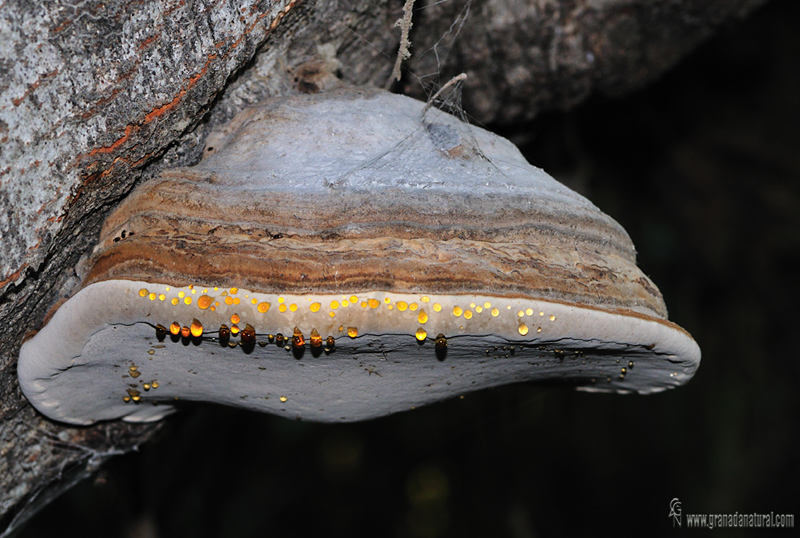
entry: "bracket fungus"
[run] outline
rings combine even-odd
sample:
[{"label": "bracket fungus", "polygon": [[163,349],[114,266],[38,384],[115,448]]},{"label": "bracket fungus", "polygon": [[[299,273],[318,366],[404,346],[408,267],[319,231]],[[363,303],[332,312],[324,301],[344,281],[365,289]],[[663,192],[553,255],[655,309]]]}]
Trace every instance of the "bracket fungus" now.
[{"label": "bracket fungus", "polygon": [[527,162],[510,142],[415,100],[378,90],[345,88],[328,93],[280,98],[246,110],[208,138],[203,160],[196,167],[170,170],[135,190],[107,219],[97,246],[84,265],[82,288],[54,312],[45,326],[22,346],[18,369],[21,389],[36,408],[52,419],[77,424],[120,418],[129,421],[154,421],[172,412],[176,401],[208,401],[317,421],[354,421],[392,413],[482,388],[520,381],[558,383],[589,390],[649,393],[680,385],[690,379],[699,365],[700,349],[688,333],[669,321],[659,290],[635,265],[635,250],[625,230],[591,203]]}]

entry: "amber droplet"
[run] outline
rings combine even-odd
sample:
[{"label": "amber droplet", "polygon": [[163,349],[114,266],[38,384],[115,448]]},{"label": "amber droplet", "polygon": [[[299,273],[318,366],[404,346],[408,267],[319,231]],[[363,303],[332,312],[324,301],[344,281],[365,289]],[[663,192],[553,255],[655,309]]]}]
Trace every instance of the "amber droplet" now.
[{"label": "amber droplet", "polygon": [[181,331],[181,327],[177,322],[173,322],[170,326],[169,330],[171,334],[177,336]]},{"label": "amber droplet", "polygon": [[229,328],[224,324],[220,326],[218,333],[220,344],[226,346],[230,340],[231,333]]},{"label": "amber droplet", "polygon": [[233,324],[237,324],[240,322],[240,318],[238,314],[233,314],[230,319],[231,323]]},{"label": "amber droplet", "polygon": [[212,298],[206,295],[203,295],[198,299],[197,304],[200,309],[206,309],[211,305],[213,301]]},{"label": "amber droplet", "polygon": [[310,337],[310,343],[313,348],[317,348],[321,347],[322,343],[322,339],[318,331],[314,328],[311,332]]},{"label": "amber droplet", "polygon": [[347,330],[348,337],[355,338],[358,336],[358,329],[355,327],[348,327]]},{"label": "amber droplet", "polygon": [[292,345],[295,348],[299,348],[305,346],[305,341],[304,336],[297,326],[295,327],[293,332]]},{"label": "amber droplet", "polygon": [[232,325],[230,329],[233,336],[237,336],[239,334],[240,330],[240,329],[236,324]]},{"label": "amber droplet", "polygon": [[156,335],[158,340],[160,341],[164,339],[167,333],[167,328],[160,324],[156,324]]},{"label": "amber droplet", "polygon": [[416,330],[415,336],[417,340],[417,341],[421,343],[425,341],[427,337],[427,332],[421,327]]},{"label": "amber droplet", "polygon": [[243,345],[250,345],[254,344],[256,337],[256,333],[254,327],[250,324],[246,324],[245,329],[241,333],[241,341]]},{"label": "amber droplet", "polygon": [[196,338],[202,337],[203,331],[203,327],[200,321],[195,318],[192,322],[190,329],[191,335]]},{"label": "amber droplet", "polygon": [[435,345],[435,352],[436,358],[440,361],[445,360],[447,353],[447,340],[445,336],[441,333],[436,336]]},{"label": "amber droplet", "polygon": [[435,345],[437,350],[443,350],[447,348],[447,340],[446,338],[442,333],[438,334],[435,341]]},{"label": "amber droplet", "polygon": [[181,336],[184,338],[188,338],[191,334],[191,329],[187,326],[183,326],[181,329]]},{"label": "amber droplet", "polygon": [[328,336],[326,340],[326,347],[331,350],[335,348],[335,338],[332,336]]},{"label": "amber droplet", "polygon": [[284,340],[284,335],[281,333],[277,333],[277,334],[275,337],[275,341],[278,346],[283,346]]}]

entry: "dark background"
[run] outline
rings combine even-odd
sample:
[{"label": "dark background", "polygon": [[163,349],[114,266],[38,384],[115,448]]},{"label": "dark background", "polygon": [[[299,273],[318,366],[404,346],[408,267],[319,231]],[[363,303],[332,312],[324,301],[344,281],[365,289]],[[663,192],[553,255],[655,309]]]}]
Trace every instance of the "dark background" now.
[{"label": "dark background", "polygon": [[[640,265],[662,289],[672,320],[691,332],[704,352],[698,375],[683,388],[652,396],[597,395],[525,385],[495,389],[367,423],[323,426],[216,407],[204,407],[177,417],[137,453],[116,458],[93,479],[81,483],[37,515],[21,534],[23,538],[64,535],[140,537],[161,536],[396,536],[401,537],[594,535],[605,530],[620,534],[681,535],[668,517],[670,499],[680,498],[684,513],[800,513],[798,458],[799,317],[800,240],[800,2],[776,0],[742,23],[726,28],[653,86],[619,100],[596,97],[572,112],[548,114],[504,134],[520,145],[530,160],[585,195],[625,226],[638,248]],[[713,530],[725,536],[787,535],[795,530]]]}]

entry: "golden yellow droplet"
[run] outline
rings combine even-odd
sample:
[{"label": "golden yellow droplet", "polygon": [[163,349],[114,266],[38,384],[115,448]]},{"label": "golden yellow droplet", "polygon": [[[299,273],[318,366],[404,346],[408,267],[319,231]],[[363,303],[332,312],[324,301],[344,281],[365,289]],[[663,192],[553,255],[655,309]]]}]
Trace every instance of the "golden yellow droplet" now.
[{"label": "golden yellow droplet", "polygon": [[523,323],[520,323],[518,330],[519,334],[523,336],[527,335],[529,331],[529,329],[527,325]]},{"label": "golden yellow droplet", "polygon": [[270,308],[271,304],[268,302],[262,302],[258,304],[257,309],[260,313],[266,313]]},{"label": "golden yellow droplet", "polygon": [[424,310],[420,310],[417,317],[419,323],[422,324],[428,323],[427,322],[429,318],[428,315]]},{"label": "golden yellow droplet", "polygon": [[185,296],[184,303],[187,305],[191,305],[192,302],[192,298],[187,296],[186,298]]},{"label": "golden yellow droplet", "polygon": [[149,292],[147,289],[143,288],[139,290],[139,295],[140,297],[144,297],[148,296]]},{"label": "golden yellow droplet", "polygon": [[288,401],[288,398],[285,396],[280,396],[279,401],[280,399],[280,402],[284,403]]},{"label": "golden yellow droplet", "polygon": [[152,386],[148,383],[144,383],[142,386],[145,391],[149,391],[151,387]]},{"label": "golden yellow droplet", "polygon": [[544,312],[542,311],[540,311],[539,314],[540,317],[543,317],[544,316]]},{"label": "golden yellow droplet", "polygon": [[305,346],[305,341],[304,336],[297,326],[295,327],[293,333],[292,346],[295,348],[299,348]]},{"label": "golden yellow droplet", "polygon": [[421,342],[425,340],[427,336],[427,332],[422,328],[421,327],[416,330],[415,336],[417,340]]},{"label": "golden yellow droplet", "polygon": [[317,312],[319,311],[321,307],[321,303],[317,302],[315,302],[310,305],[310,311],[313,312]]},{"label": "golden yellow droplet", "polygon": [[412,311],[413,311],[417,310],[418,306],[418,304],[416,303],[411,303],[409,306],[409,310]]},{"label": "golden yellow droplet", "polygon": [[487,309],[491,308],[491,306],[492,306],[490,302],[485,302],[484,304],[484,308]]},{"label": "golden yellow droplet", "polygon": [[464,318],[467,319],[471,319],[473,315],[472,311],[468,310],[467,309],[464,313]]},{"label": "golden yellow droplet", "polygon": [[348,302],[347,298],[343,298],[340,305],[343,308],[345,308],[349,306],[349,302]]},{"label": "golden yellow droplet", "polygon": [[335,317],[335,312],[330,312],[329,315],[331,318]]},{"label": "golden yellow droplet", "polygon": [[173,322],[170,326],[169,330],[172,335],[178,335],[181,331],[181,327],[177,322]]},{"label": "golden yellow droplet", "polygon": [[442,308],[440,304],[438,303],[434,303],[433,306],[433,310],[436,312],[440,312]]},{"label": "golden yellow droplet", "polygon": [[279,297],[278,299],[278,303],[281,304],[282,304],[286,301],[285,300],[283,297]]},{"label": "golden yellow droplet", "polygon": [[154,389],[158,388],[159,384],[157,381],[153,381],[151,384],[152,388]]},{"label": "golden yellow droplet", "polygon": [[160,294],[158,298],[159,298],[160,301],[164,301],[166,298],[167,297],[163,294]]},{"label": "golden yellow droplet", "polygon": [[476,306],[475,309],[476,313],[481,313],[483,310],[484,309],[480,306]]},{"label": "golden yellow droplet", "polygon": [[358,297],[354,295],[351,295],[349,299],[351,304],[357,304],[358,302]]},{"label": "golden yellow droplet", "polygon": [[537,333],[541,333],[542,332],[542,328],[540,327],[537,328]]},{"label": "golden yellow droplet", "polygon": [[289,307],[290,311],[295,312],[297,309],[298,308],[296,304],[292,303]]},{"label": "golden yellow droplet", "polygon": [[474,302],[473,302],[471,303],[470,304],[470,308],[475,308],[475,306],[476,306]]},{"label": "golden yellow droplet", "polygon": [[138,370],[138,366],[134,365],[131,365],[129,368],[130,371],[136,371]]},{"label": "golden yellow droplet", "polygon": [[403,301],[398,301],[396,304],[396,308],[400,311],[405,311],[408,307],[408,303],[407,303]]},{"label": "golden yellow droplet", "polygon": [[384,300],[385,303],[388,304],[392,301],[391,300],[389,297],[386,297]]},{"label": "golden yellow droplet", "polygon": [[362,308],[367,308],[368,304],[366,301],[362,301],[361,300],[360,305]]},{"label": "golden yellow droplet", "polygon": [[172,298],[171,302],[173,305],[177,305],[179,303],[179,299],[176,297],[177,298]]},{"label": "golden yellow droplet", "polygon": [[421,302],[428,303],[430,300],[431,299],[427,296],[423,296],[420,298]]},{"label": "golden yellow droplet", "polygon": [[347,333],[349,337],[354,338],[358,336],[358,329],[355,327],[348,327],[347,329]]},{"label": "golden yellow droplet", "polygon": [[151,301],[154,301],[156,298],[157,297],[156,293],[152,292],[148,294],[148,296]]},{"label": "golden yellow droplet", "polygon": [[190,329],[191,335],[197,338],[198,337],[202,336],[203,332],[203,328],[201,322],[195,318],[192,322]]},{"label": "golden yellow droplet", "polygon": [[310,335],[310,342],[311,346],[316,348],[321,347],[322,343],[322,339],[321,336],[318,331],[314,328],[313,328]]},{"label": "golden yellow droplet", "polygon": [[211,306],[212,302],[213,302],[212,298],[206,295],[204,295],[199,298],[198,299],[197,304],[199,308],[204,310]]},{"label": "golden yellow droplet", "polygon": [[533,309],[531,308],[527,308],[525,312],[528,316],[532,316],[533,314]]},{"label": "golden yellow droplet", "polygon": [[234,295],[238,293],[239,289],[236,287],[232,287],[229,291],[230,294]]},{"label": "golden yellow droplet", "polygon": [[377,299],[371,298],[368,302],[370,308],[375,309],[376,307],[377,309],[380,304],[380,303]]},{"label": "golden yellow droplet", "polygon": [[491,313],[492,316],[495,317],[499,316],[499,312],[498,308],[494,307],[496,308],[492,308]]},{"label": "golden yellow droplet", "polygon": [[256,298],[254,298],[251,300],[251,304],[255,305],[258,302]]},{"label": "golden yellow droplet", "polygon": [[235,324],[231,326],[230,330],[231,334],[235,336],[235,335],[239,334],[240,330],[240,328],[236,325]]},{"label": "golden yellow droplet", "polygon": [[179,299],[180,298],[184,298],[186,294],[185,293],[184,291],[180,291],[178,294]]},{"label": "golden yellow droplet", "polygon": [[555,321],[556,318],[555,315],[552,315],[549,317],[550,321]]},{"label": "golden yellow droplet", "polygon": [[279,312],[284,313],[287,311],[287,306],[284,304],[280,304],[279,307]]},{"label": "golden yellow droplet", "polygon": [[131,401],[131,397],[129,396],[123,396],[123,400],[126,404],[127,403]]},{"label": "golden yellow droplet", "polygon": [[190,285],[187,287],[191,290],[193,290],[194,289],[194,285]]},{"label": "golden yellow droplet", "polygon": [[463,311],[461,307],[460,306],[456,306],[453,308],[453,312],[454,316],[459,317],[463,314]]},{"label": "golden yellow droplet", "polygon": [[523,317],[525,315],[524,311],[520,310],[520,312],[519,310],[517,314],[518,316],[519,317]]},{"label": "golden yellow droplet", "polygon": [[335,300],[333,300],[332,302],[331,300],[330,307],[331,309],[335,310],[339,308],[339,302]]},{"label": "golden yellow droplet", "polygon": [[235,297],[234,299],[233,297],[233,304],[235,305],[239,305],[241,301],[239,297]]}]

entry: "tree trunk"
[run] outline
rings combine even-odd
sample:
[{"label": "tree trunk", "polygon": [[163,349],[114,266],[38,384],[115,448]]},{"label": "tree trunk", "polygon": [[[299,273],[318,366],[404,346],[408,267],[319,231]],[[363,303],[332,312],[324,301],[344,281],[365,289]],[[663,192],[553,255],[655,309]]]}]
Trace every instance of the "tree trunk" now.
[{"label": "tree trunk", "polygon": [[[40,326],[51,305],[78,289],[74,266],[92,247],[105,214],[136,185],[167,167],[190,165],[198,161],[207,132],[243,108],[268,96],[323,89],[324,80],[315,76],[315,65],[336,66],[342,79],[354,84],[387,85],[401,35],[393,23],[403,14],[401,0],[277,1],[147,0],[142,4],[113,0],[76,3],[11,0],[0,6],[0,229],[4,247],[0,255],[0,529],[11,530],[64,489],[96,470],[108,457],[134,449],[156,431],[158,425],[104,424],[77,429],[46,420],[29,406],[18,388],[15,365],[23,337]],[[397,89],[423,99],[454,74],[467,72],[463,109],[482,123],[508,124],[528,120],[543,110],[572,107],[596,91],[617,96],[656,78],[726,22],[744,16],[765,0],[651,2],[647,0],[450,0],[414,13],[411,56]]]}]

